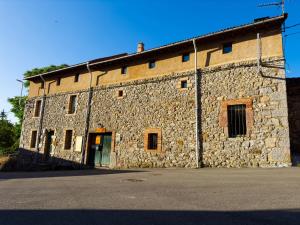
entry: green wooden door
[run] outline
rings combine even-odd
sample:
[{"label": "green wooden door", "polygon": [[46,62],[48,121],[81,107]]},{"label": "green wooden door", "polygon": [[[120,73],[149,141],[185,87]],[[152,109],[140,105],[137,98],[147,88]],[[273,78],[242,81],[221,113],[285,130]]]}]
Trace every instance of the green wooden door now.
[{"label": "green wooden door", "polygon": [[94,162],[95,166],[101,166],[101,146],[99,145],[95,145],[93,146],[94,148],[94,152],[95,150],[94,155]]},{"label": "green wooden door", "polygon": [[102,153],[101,161],[101,165],[106,165],[106,166],[110,164],[110,159],[111,145],[111,141],[112,139],[111,134],[104,134],[102,138],[103,138]]}]

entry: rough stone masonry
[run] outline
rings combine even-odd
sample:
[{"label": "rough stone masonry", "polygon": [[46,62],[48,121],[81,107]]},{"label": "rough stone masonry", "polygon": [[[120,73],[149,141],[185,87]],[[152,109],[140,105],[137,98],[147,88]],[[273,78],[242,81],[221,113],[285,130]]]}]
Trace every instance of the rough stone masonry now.
[{"label": "rough stone masonry", "polygon": [[[256,61],[247,61],[206,68],[199,72],[199,92],[200,102],[199,106],[200,134],[200,165],[207,167],[263,167],[290,166],[290,149],[285,75],[283,66],[285,61],[281,58],[270,58],[263,61],[261,71],[257,69]],[[89,130],[93,130],[100,126],[119,135],[119,140],[114,143],[114,149],[111,155],[111,167],[123,168],[134,167],[183,167],[196,168],[195,137],[195,94],[194,71],[190,71],[182,73],[174,73],[160,77],[110,85],[104,85],[93,88]],[[88,90],[82,90],[77,92],[56,94],[47,96],[45,106],[45,115],[42,122],[42,128],[55,130],[55,140],[53,144],[53,157],[73,162],[81,163],[82,152],[75,149],[75,138],[73,138],[72,147],[69,151],[63,149],[65,129],[72,129],[75,137],[84,135],[85,118]],[[247,122],[247,133],[244,137],[228,138],[227,116],[224,108],[233,103],[241,103],[246,104]],[[33,117],[34,105],[36,98],[30,98],[26,105],[21,142],[22,149],[30,149],[30,139],[31,131],[38,129],[39,119]],[[157,152],[144,151],[144,133],[146,128],[156,128],[161,130],[161,151]],[[65,114],[70,94],[76,94],[78,98],[76,113],[72,115]],[[188,85],[187,90],[182,90],[177,86],[181,79],[187,79]],[[118,98],[116,94],[118,90],[122,90],[124,94],[122,98]],[[42,142],[41,150],[46,143]]]}]

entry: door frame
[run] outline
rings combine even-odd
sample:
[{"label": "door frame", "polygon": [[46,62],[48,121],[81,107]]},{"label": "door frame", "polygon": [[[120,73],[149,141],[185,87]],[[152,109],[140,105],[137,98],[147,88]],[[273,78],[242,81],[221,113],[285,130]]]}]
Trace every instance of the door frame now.
[{"label": "door frame", "polygon": [[[87,165],[88,165],[89,153],[91,145],[91,136],[98,134],[112,133],[111,134],[111,145],[110,158],[112,152],[115,152],[115,131],[107,130],[104,128],[95,128],[97,129],[92,129],[88,132],[87,143],[86,141],[85,151],[86,153],[84,157],[84,164]],[[109,165],[107,165],[103,167],[109,167]],[[110,162],[111,164],[111,161]]]},{"label": "door frame", "polygon": [[[56,132],[56,130],[54,129],[47,129],[46,132],[45,138],[45,142],[43,154],[43,160],[49,160],[49,159],[51,156],[50,150],[51,146],[48,148],[48,134],[51,132],[53,132],[53,135],[50,136],[55,136]],[[51,137],[50,144],[51,145],[52,138]]]}]

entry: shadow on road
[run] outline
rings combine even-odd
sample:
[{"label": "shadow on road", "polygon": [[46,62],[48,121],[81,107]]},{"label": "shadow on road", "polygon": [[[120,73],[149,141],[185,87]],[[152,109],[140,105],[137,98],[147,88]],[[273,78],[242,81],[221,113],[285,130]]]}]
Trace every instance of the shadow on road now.
[{"label": "shadow on road", "polygon": [[201,224],[210,225],[289,225],[299,225],[300,215],[300,209],[292,209],[290,210],[274,210],[252,211],[170,211],[148,210],[4,210],[0,211],[0,225],[26,225],[30,224],[47,225],[64,225],[68,224],[75,225],[79,225],[87,224],[92,225],[96,224],[115,225],[171,225],[197,225]]},{"label": "shadow on road", "polygon": [[114,169],[116,170],[106,169],[102,169],[98,168],[100,169],[94,169],[74,170],[70,170],[50,171],[37,171],[17,172],[0,172],[0,181],[2,180],[13,179],[34,178],[59,177],[76,176],[80,176],[101,175],[116,174],[129,173],[146,172],[148,171],[136,170],[120,170]]}]

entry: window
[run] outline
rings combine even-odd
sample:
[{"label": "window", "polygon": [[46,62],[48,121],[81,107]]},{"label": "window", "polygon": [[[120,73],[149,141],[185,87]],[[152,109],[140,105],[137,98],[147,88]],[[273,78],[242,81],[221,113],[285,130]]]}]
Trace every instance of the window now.
[{"label": "window", "polygon": [[44,89],[44,85],[45,86],[43,81],[42,80],[40,88],[43,89]]},{"label": "window", "polygon": [[155,68],[156,64],[155,60],[153,60],[149,62],[148,67],[150,69]]},{"label": "window", "polygon": [[118,93],[118,97],[123,97],[123,90],[119,90]]},{"label": "window", "polygon": [[32,131],[30,144],[30,148],[35,148],[36,146],[37,135],[37,131]]},{"label": "window", "polygon": [[61,78],[57,78],[56,83],[57,86],[60,86],[61,80]]},{"label": "window", "polygon": [[235,137],[242,136],[246,135],[247,131],[246,122],[246,106],[245,104],[241,104],[239,105],[229,105],[227,106],[228,122],[228,131],[229,137]]},{"label": "window", "polygon": [[81,74],[76,74],[74,78],[74,82],[78,82],[79,80],[79,75]]},{"label": "window", "polygon": [[232,43],[231,42],[229,43],[224,43],[223,46],[223,54],[226,54],[232,52]]},{"label": "window", "polygon": [[37,100],[35,104],[34,118],[35,117],[39,117],[40,115],[41,107],[41,103],[42,101],[41,100]]},{"label": "window", "polygon": [[71,95],[69,101],[68,114],[74,114],[76,110],[77,98],[77,96],[75,95]]},{"label": "window", "polygon": [[187,86],[187,80],[182,80],[181,83],[181,88],[187,88],[188,84]]},{"label": "window", "polygon": [[149,133],[148,136],[148,150],[157,150],[158,144],[158,133]]},{"label": "window", "polygon": [[190,54],[188,53],[184,54],[182,56],[182,62],[186,62],[190,60]]},{"label": "window", "polygon": [[73,131],[71,130],[66,130],[65,136],[65,140],[64,149],[69,150],[71,149],[72,143],[72,135]]},{"label": "window", "polygon": [[121,74],[127,74],[127,66],[125,66],[121,68]]},{"label": "window", "polygon": [[161,152],[162,150],[162,135],[161,128],[146,128],[144,134],[144,147],[145,151],[147,151],[153,153]]}]

